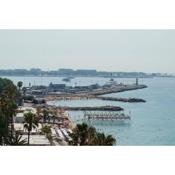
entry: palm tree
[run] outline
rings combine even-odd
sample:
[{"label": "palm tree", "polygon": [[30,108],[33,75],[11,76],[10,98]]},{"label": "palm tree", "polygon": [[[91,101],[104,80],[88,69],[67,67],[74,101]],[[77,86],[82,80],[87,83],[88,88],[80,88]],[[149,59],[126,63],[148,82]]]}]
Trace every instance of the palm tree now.
[{"label": "palm tree", "polygon": [[52,138],[51,126],[45,125],[47,126],[44,126],[41,130],[43,134],[45,134],[48,139],[49,140],[50,140],[51,142]]},{"label": "palm tree", "polygon": [[74,129],[72,134],[69,135],[72,137],[72,142],[69,144],[76,145],[94,145],[95,140],[96,136],[96,129],[94,127],[90,127],[85,123],[81,123],[83,124],[77,124],[77,127]]},{"label": "palm tree", "polygon": [[39,107],[37,107],[36,109],[36,113],[39,117],[41,113],[41,108]]},{"label": "palm tree", "polygon": [[52,116],[51,118],[53,123],[54,124],[57,118],[57,111],[58,110],[54,109],[50,112]]},{"label": "palm tree", "polygon": [[78,124],[77,126],[77,130],[76,131],[78,135],[77,134],[78,138],[77,136],[78,141],[77,139],[78,142],[78,145],[87,145],[88,141],[88,125],[85,123],[81,124]]},{"label": "palm tree", "polygon": [[34,114],[30,112],[25,114],[25,119],[24,128],[27,129],[28,133],[28,146],[30,143],[30,136],[32,129],[36,129],[38,127],[38,123],[39,121],[35,114]]},{"label": "palm tree", "polygon": [[23,82],[21,81],[20,80],[17,84],[18,90],[18,95],[17,99],[18,103],[18,106],[22,106],[23,97],[22,96],[21,89],[23,85]]},{"label": "palm tree", "polygon": [[105,142],[106,138],[104,133],[97,133],[97,144],[103,146],[101,145],[105,145]]},{"label": "palm tree", "polygon": [[6,143],[7,145],[18,146],[23,146],[27,144],[27,143],[26,139],[22,139],[22,134],[21,134],[17,132],[15,132],[15,134],[11,136],[9,136]]},{"label": "palm tree", "polygon": [[49,115],[49,111],[45,109],[43,111],[43,121],[45,124],[48,119]]},{"label": "palm tree", "polygon": [[111,146],[116,144],[116,139],[111,135],[107,135],[106,138],[106,143],[105,141],[106,146]]},{"label": "palm tree", "polygon": [[45,135],[51,134],[51,126],[46,125],[46,126],[43,127],[41,131],[45,134],[47,134]]},{"label": "palm tree", "polygon": [[111,146],[115,144],[116,143],[116,139],[111,136],[113,135],[106,135],[103,133],[101,133],[97,132],[95,128],[91,126],[89,126],[85,123],[81,123],[83,124],[77,124],[77,127],[74,129],[72,134],[70,134],[72,141],[69,143],[72,145],[77,145],[81,146],[88,145],[94,146],[96,145]]},{"label": "palm tree", "polygon": [[97,133],[97,139],[98,145],[109,146],[115,145],[116,143],[116,139],[112,137],[114,136],[110,135],[106,135],[103,133]]},{"label": "palm tree", "polygon": [[23,87],[22,90],[24,97],[26,94],[27,88],[25,87]]},{"label": "palm tree", "polygon": [[23,85],[23,82],[21,81],[20,80],[17,84],[18,90],[20,91]]}]

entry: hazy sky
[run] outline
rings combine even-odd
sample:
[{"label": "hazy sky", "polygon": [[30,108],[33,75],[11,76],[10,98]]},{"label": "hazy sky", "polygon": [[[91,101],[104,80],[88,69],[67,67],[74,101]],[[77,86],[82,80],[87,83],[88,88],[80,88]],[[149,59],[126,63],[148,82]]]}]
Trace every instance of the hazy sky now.
[{"label": "hazy sky", "polygon": [[93,69],[109,71],[133,71],[156,72],[162,72],[175,73],[175,30],[0,30],[0,69],[27,68],[38,67],[47,70],[63,68],[84,69]]}]

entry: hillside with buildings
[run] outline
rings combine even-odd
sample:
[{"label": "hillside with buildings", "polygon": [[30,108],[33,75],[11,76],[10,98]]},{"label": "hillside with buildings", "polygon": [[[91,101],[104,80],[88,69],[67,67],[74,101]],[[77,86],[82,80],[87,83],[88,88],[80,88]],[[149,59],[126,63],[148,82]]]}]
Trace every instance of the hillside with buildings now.
[{"label": "hillside with buildings", "polygon": [[117,72],[119,71],[114,72],[102,71],[98,71],[94,69],[79,69],[75,70],[71,69],[66,69],[62,68],[57,70],[52,70],[48,71],[42,70],[38,68],[33,68],[29,70],[25,69],[16,69],[0,70],[0,76],[72,76],[77,77],[75,76],[90,77],[115,77],[128,78],[143,77],[141,78],[158,77],[167,77],[171,76],[172,77],[173,75],[157,73],[152,73],[136,72]]}]

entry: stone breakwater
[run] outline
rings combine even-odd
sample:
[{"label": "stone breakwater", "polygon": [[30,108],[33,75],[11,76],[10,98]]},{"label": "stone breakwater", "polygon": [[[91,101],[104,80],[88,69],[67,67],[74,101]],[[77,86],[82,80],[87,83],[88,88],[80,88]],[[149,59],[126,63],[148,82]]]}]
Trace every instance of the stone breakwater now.
[{"label": "stone breakwater", "polygon": [[110,87],[105,89],[101,89],[93,90],[90,92],[80,92],[76,94],[65,93],[63,94],[48,95],[44,96],[44,99],[47,101],[64,100],[74,100],[91,99],[99,99],[104,100],[117,101],[133,103],[134,102],[146,102],[145,100],[136,98],[121,98],[105,97],[99,96],[102,95],[114,93],[127,91],[140,89],[147,88],[147,86],[145,85],[118,85],[116,86]]},{"label": "stone breakwater", "polygon": [[109,101],[116,101],[123,102],[134,103],[138,103],[142,102],[145,103],[146,101],[147,100],[136,98],[122,98],[108,97],[96,97],[97,99]]},{"label": "stone breakwater", "polygon": [[122,92],[127,91],[140,89],[147,88],[147,86],[145,85],[116,85],[118,86],[113,86],[109,88],[103,89],[94,90],[94,91],[87,93],[90,95],[103,95],[113,93]]},{"label": "stone breakwater", "polygon": [[123,111],[124,109],[118,106],[103,106],[89,107],[77,107],[63,106],[59,106],[56,108],[61,109],[67,111]]},{"label": "stone breakwater", "polygon": [[[78,93],[76,94],[72,93],[71,95],[70,93],[64,94],[60,94],[54,95],[44,96],[44,98],[46,101],[65,100],[73,100],[90,99],[94,99],[114,101],[128,102],[131,103],[142,102],[146,102],[145,100],[136,98],[123,98],[105,97],[100,95],[120,92],[133,90],[142,89],[148,87],[145,85],[138,85],[132,84],[134,85],[117,85],[106,88],[101,88],[90,91]],[[119,106],[97,106],[93,107],[89,106],[85,107],[77,106],[79,107],[65,106],[55,106],[56,108],[67,111],[121,111],[125,110],[121,107]],[[52,105],[48,105],[48,106],[52,107]]]}]

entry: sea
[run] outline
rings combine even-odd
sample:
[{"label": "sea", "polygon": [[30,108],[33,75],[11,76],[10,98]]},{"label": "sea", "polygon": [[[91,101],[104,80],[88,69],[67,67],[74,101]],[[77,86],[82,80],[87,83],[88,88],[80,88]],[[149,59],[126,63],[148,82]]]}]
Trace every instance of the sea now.
[{"label": "sea", "polygon": [[[105,101],[93,99],[89,100],[77,100],[55,101],[48,103],[60,106],[94,106],[111,105],[120,106],[124,108],[124,113],[131,116],[131,120],[123,121],[92,121],[94,122],[84,121],[84,112],[76,112],[70,111],[69,114],[75,123],[89,122],[89,124],[94,126],[100,132],[113,135],[117,141],[117,145],[122,146],[174,146],[175,144],[175,78],[142,78],[138,80],[140,84],[144,84],[148,86],[148,88],[143,89],[124,92],[110,94],[104,95],[112,97],[140,98],[145,99],[147,103],[125,103],[121,102]],[[11,79],[16,85],[18,81],[23,81],[24,86],[28,86],[30,82],[33,85],[48,85],[50,82],[55,83],[65,83],[62,81],[63,77],[4,77]],[[82,85],[88,85],[97,83],[102,85],[109,81],[109,78],[89,77],[76,77],[71,82],[66,84],[71,86]],[[135,83],[136,80],[132,78],[116,78],[113,79],[119,83],[131,84]]]}]

